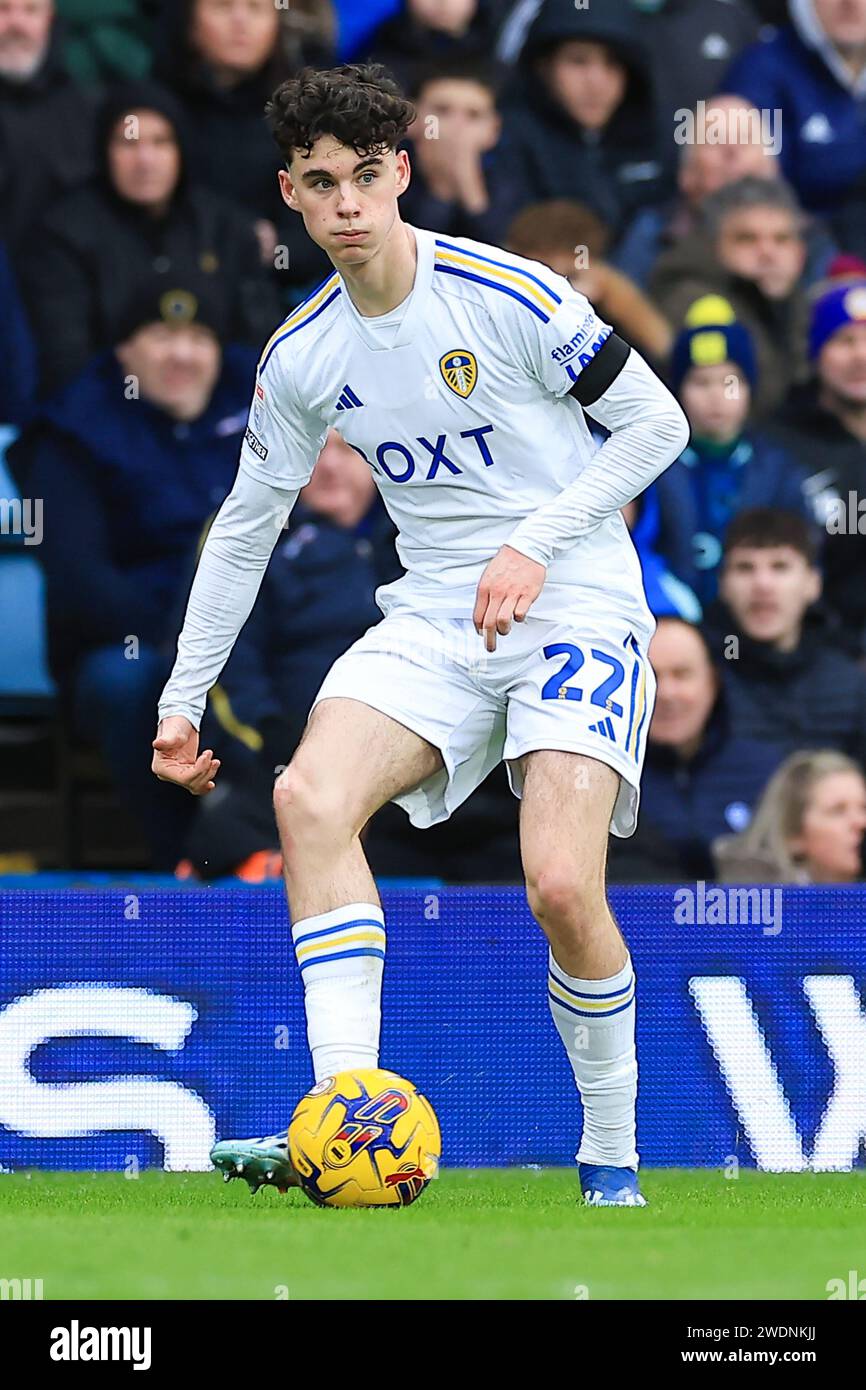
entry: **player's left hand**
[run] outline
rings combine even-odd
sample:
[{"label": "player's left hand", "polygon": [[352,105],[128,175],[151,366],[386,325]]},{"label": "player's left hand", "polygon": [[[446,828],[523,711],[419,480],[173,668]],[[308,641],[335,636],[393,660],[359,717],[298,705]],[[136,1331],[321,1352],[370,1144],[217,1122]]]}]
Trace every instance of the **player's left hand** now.
[{"label": "player's left hand", "polygon": [[485,638],[485,647],[488,652],[495,651],[497,634],[505,636],[511,629],[512,621],[522,622],[541,591],[546,578],[546,567],[505,544],[489,564],[480,578],[473,616],[476,631]]}]

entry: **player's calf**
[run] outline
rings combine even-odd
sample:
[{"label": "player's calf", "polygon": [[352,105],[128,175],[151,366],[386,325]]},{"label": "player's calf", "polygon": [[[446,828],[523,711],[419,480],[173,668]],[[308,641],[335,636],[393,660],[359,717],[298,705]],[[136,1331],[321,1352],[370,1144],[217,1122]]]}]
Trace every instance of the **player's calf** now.
[{"label": "player's calf", "polygon": [[610,1195],[636,1186],[637,1155],[635,1136],[637,1069],[635,1046],[635,977],[628,951],[608,906],[604,889],[604,870],[608,828],[619,781],[613,770],[580,755],[545,750],[528,756],[521,819],[521,839],[530,905],[549,940],[547,991],[550,1010],[570,1062],[583,1105],[584,1128],[576,1158],[583,1169],[612,1174],[610,1181],[583,1191],[604,1193],[591,1204],[629,1204]]}]

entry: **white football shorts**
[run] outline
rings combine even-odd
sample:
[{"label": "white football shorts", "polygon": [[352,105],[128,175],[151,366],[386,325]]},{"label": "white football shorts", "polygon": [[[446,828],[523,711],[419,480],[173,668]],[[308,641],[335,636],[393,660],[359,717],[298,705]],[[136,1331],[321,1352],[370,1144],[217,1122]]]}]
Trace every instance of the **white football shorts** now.
[{"label": "white football shorts", "polygon": [[417,828],[427,828],[448,818],[504,758],[512,791],[520,798],[523,780],[517,760],[533,750],[563,750],[589,756],[613,768],[622,778],[610,828],[615,835],[628,838],[636,829],[640,778],[656,683],[646,654],[647,637],[619,618],[553,620],[529,617],[498,638],[496,651],[488,654],[470,619],[428,616],[403,610],[393,612],[361,637],[330,669],[314,702],[339,696],[360,701],[395,719],[441,751],[445,767],[414,789],[395,798]]}]

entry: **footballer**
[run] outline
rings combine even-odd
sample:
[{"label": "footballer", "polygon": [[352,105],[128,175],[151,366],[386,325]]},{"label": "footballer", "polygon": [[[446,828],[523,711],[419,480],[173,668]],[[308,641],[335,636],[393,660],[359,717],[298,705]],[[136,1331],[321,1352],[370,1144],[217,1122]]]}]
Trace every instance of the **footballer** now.
[{"label": "footballer", "polygon": [[[646,652],[655,625],[645,601],[640,566],[620,512],[680,454],[689,440],[685,416],[658,377],[569,283],[545,266],[488,245],[412,227],[401,220],[399,201],[412,176],[403,140],[415,112],[382,67],[351,65],[327,71],[306,70],[277,89],[267,112],[286,166],[279,175],[283,197],[333,263],[333,274],[274,332],[261,357],[237,478],[210,531],[193,583],[175,665],[160,701],[153,771],[199,796],[213,791],[220,762],[197,739],[205,702],[253,605],[270,556],[331,426],[366,460],[399,532],[398,553],[406,575],[376,592],[384,618],[335,662],[316,697],[302,741],[274,791],[295,952],[304,984],[308,1036],[316,1082],[341,1070],[377,1067],[387,922],[359,839],[366,822],[391,799],[422,829],[446,819],[503,759],[520,806],[520,840],[529,904],[549,943],[547,998],[582,1100],[584,1123],[576,1158],[582,1198],[589,1204],[641,1206],[636,1141],[635,977],[629,952],[605,898],[607,834],[632,835],[655,685]],[[283,1135],[219,1143],[212,1157],[225,1174],[287,1186],[294,1181]],[[590,433],[586,413],[609,433],[599,448]]]}]

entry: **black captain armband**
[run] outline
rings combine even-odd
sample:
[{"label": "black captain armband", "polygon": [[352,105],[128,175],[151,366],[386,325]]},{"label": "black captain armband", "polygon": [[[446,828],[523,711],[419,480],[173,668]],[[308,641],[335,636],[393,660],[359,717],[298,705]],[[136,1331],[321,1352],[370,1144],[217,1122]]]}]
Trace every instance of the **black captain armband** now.
[{"label": "black captain armband", "polygon": [[600,399],[615,381],[625,365],[631,352],[630,346],[614,332],[607,340],[567,394],[575,398],[582,407],[588,408]]}]

